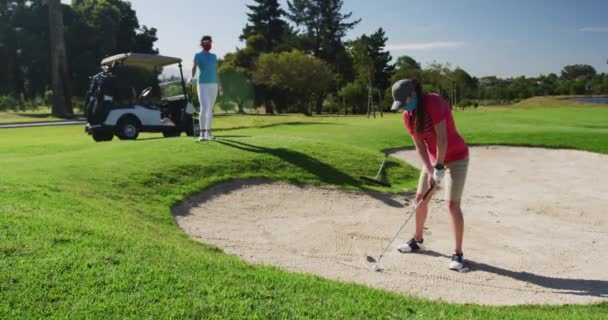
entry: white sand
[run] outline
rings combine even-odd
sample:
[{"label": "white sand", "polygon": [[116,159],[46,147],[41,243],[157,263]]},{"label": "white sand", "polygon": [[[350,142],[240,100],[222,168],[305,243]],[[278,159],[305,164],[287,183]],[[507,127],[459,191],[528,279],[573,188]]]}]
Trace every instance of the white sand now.
[{"label": "white sand", "polygon": [[[365,259],[366,255],[378,256],[412,209],[411,196],[391,196],[376,192],[364,193],[254,181],[236,182],[219,185],[187,200],[174,209],[175,218],[180,228],[199,241],[217,246],[249,262],[273,265],[290,271],[310,273],[333,279],[364,284],[374,287],[436,300],[495,305],[589,303],[608,301],[608,219],[606,207],[608,203],[608,156],[579,151],[505,147],[473,147],[471,151],[469,174],[463,200],[465,219],[465,257],[469,262],[471,271],[463,274],[447,269],[453,246],[447,203],[443,201],[443,192],[436,194],[431,204],[425,239],[428,251],[417,254],[402,254],[396,251],[398,240],[394,243],[381,262],[384,272],[373,272]],[[414,151],[401,151],[392,154],[417,166],[418,162]],[[413,218],[401,234],[399,240],[408,240],[413,233]]]}]

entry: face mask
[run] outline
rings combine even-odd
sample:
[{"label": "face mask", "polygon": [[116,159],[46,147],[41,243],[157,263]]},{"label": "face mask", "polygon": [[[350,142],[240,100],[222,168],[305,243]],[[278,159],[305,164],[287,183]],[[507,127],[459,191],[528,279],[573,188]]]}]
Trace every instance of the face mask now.
[{"label": "face mask", "polygon": [[212,47],[211,43],[204,43],[203,45],[203,49],[206,51],[210,51]]},{"label": "face mask", "polygon": [[410,101],[406,106],[405,104],[404,109],[411,112],[412,111],[417,108],[417,99],[416,97],[412,97],[411,99],[410,97]]}]

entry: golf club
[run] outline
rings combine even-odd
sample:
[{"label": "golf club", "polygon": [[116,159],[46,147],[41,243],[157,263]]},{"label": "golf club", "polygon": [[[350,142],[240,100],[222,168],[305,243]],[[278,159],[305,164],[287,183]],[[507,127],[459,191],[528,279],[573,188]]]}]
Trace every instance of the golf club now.
[{"label": "golf club", "polygon": [[194,113],[192,115],[192,128],[194,141],[198,143],[199,136],[201,128],[200,127],[199,121],[201,109],[200,106],[200,100],[198,107],[194,105],[194,98],[196,87],[198,80],[194,77],[189,79],[188,84],[189,91],[188,89],[189,98],[192,104],[195,109]]},{"label": "golf club", "polygon": [[199,116],[194,117],[199,113],[195,111],[192,115],[193,129],[193,137],[195,142],[198,142],[198,139],[200,134],[200,130],[199,119],[198,121]]},{"label": "golf club", "polygon": [[385,165],[387,159],[389,155],[388,152],[385,152],[385,156],[383,160],[379,170],[376,175],[375,178],[372,178],[364,176],[360,176],[360,179],[371,183],[387,187],[391,187],[390,183],[379,180],[379,178]]},{"label": "golf club", "polygon": [[373,270],[378,272],[383,270],[378,264],[388,249],[392,244],[402,230],[409,221],[418,208],[426,198],[430,192],[434,189],[434,185],[429,188],[429,189],[423,196],[422,198],[416,205],[412,211],[409,216],[401,226],[395,235],[389,243],[385,248],[377,259],[371,256],[366,257],[367,261],[371,263],[375,263]]}]

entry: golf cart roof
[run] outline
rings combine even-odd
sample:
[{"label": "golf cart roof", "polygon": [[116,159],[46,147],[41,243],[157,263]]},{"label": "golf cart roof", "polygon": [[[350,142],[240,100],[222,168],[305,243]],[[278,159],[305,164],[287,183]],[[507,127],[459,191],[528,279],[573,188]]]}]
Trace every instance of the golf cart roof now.
[{"label": "golf cart roof", "polygon": [[178,63],[181,63],[182,59],[178,58],[164,56],[152,54],[136,53],[124,53],[105,58],[101,62],[101,66],[106,65],[110,66],[117,62],[127,66],[142,67],[146,68],[161,67]]}]

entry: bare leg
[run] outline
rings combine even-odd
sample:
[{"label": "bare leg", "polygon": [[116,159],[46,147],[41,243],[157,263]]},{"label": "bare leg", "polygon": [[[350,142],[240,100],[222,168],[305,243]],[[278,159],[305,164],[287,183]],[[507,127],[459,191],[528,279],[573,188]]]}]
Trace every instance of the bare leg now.
[{"label": "bare leg", "polygon": [[[415,240],[419,241],[423,240],[424,232],[424,227],[428,214],[428,205],[433,195],[434,191],[431,192],[424,201],[420,205],[416,211],[416,225]],[[416,203],[418,203],[422,200],[423,196],[422,194],[416,194]]]},{"label": "bare leg", "polygon": [[450,201],[448,207],[452,220],[452,224],[455,240],[455,246],[454,253],[463,253],[462,247],[464,228],[464,221],[462,212],[460,204],[460,201]]}]

